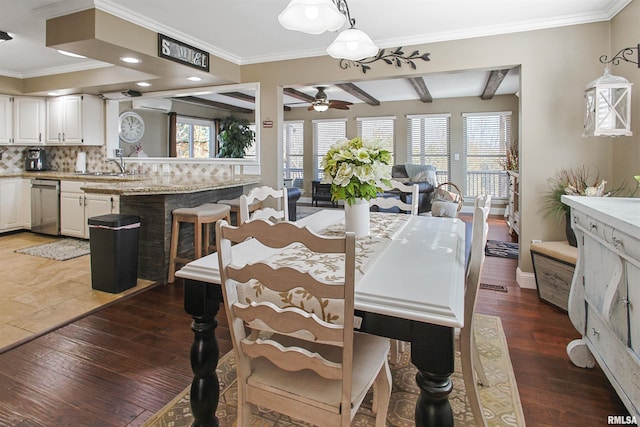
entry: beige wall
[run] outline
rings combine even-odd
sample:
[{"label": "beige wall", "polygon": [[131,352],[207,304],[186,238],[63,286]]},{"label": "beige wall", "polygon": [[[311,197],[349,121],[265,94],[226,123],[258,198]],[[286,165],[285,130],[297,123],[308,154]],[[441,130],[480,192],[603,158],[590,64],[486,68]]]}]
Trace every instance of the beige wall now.
[{"label": "beige wall", "polygon": [[311,180],[315,179],[313,172],[314,165],[313,158],[313,134],[312,121],[319,119],[347,118],[347,137],[352,138],[357,135],[357,117],[395,116],[394,161],[399,164],[407,162],[408,154],[408,132],[406,116],[414,114],[428,114],[447,113],[451,114],[451,153],[460,153],[460,161],[452,160],[452,175],[451,180],[455,183],[461,183],[464,179],[461,163],[464,146],[462,134],[462,113],[493,111],[512,111],[513,135],[518,135],[519,107],[519,101],[517,97],[512,95],[503,95],[484,101],[477,97],[471,97],[440,99],[436,99],[431,103],[424,103],[418,100],[410,101],[385,102],[378,106],[372,106],[362,103],[357,103],[351,106],[349,110],[331,110],[321,113],[310,111],[305,108],[294,108],[290,111],[284,113],[284,120],[304,120],[305,154],[304,176],[305,186],[305,194],[309,195],[311,191]]},{"label": "beige wall", "polygon": [[[282,86],[298,84],[376,79],[391,75],[411,75],[469,69],[521,66],[521,78],[519,135],[521,159],[521,247],[520,268],[525,272],[532,272],[529,248],[531,239],[564,240],[563,224],[551,219],[543,219],[540,211],[541,197],[546,188],[548,178],[564,167],[593,164],[599,168],[603,177],[612,175],[612,143],[606,139],[582,138],[583,92],[586,84],[602,73],[602,67],[598,60],[601,53],[608,49],[609,23],[605,22],[515,34],[412,46],[422,52],[430,52],[432,60],[427,63],[419,63],[416,71],[405,67],[398,69],[379,62],[365,75],[358,69],[341,70],[336,60],[325,57],[244,66],[242,70],[243,81],[260,81],[263,96],[261,104],[263,118],[277,119],[282,116]],[[278,161],[281,151],[281,127],[275,125],[273,129],[262,129],[262,169],[265,185],[281,186],[281,166]]]},{"label": "beige wall", "polygon": [[[633,136],[629,137],[611,138],[612,154],[612,169],[611,182],[616,186],[625,183],[630,186],[637,184],[632,176],[640,174],[640,68],[634,63],[623,62],[618,65],[611,65],[612,74],[623,76],[632,83],[632,120],[631,125]],[[629,3],[621,13],[613,19],[612,24],[611,46],[607,52],[609,56],[614,55],[620,50],[627,47],[637,47],[640,42],[640,27],[639,23],[640,13],[640,2],[636,1]],[[633,60],[638,62],[640,51],[633,54]]]}]

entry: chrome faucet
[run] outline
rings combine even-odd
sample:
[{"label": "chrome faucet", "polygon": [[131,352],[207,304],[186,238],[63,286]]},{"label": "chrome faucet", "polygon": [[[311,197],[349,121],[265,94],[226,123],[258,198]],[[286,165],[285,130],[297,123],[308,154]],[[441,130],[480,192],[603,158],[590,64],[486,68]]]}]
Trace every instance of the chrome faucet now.
[{"label": "chrome faucet", "polygon": [[114,159],[107,159],[107,161],[110,161],[115,163],[120,168],[120,172],[125,175],[126,171],[125,166],[123,158],[123,149],[119,148],[115,148],[115,154],[119,159],[119,161],[118,161]]}]

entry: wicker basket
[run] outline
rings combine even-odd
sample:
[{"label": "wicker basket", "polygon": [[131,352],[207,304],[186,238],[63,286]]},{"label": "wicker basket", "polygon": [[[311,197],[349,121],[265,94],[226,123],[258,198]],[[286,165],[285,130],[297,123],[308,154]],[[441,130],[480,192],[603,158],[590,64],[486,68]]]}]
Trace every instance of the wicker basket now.
[{"label": "wicker basket", "polygon": [[[444,182],[437,186],[434,192],[432,199],[432,204],[435,202],[446,202],[453,203],[457,204],[457,214],[461,211],[463,204],[463,198],[462,193],[459,187],[455,184],[451,182]],[[454,192],[447,190],[447,186],[455,190],[457,192]]]}]

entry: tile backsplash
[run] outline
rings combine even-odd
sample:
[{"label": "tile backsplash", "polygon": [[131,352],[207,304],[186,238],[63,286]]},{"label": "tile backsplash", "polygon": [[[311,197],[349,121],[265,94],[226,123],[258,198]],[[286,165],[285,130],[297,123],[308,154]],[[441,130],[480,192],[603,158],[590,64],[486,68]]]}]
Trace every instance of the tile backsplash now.
[{"label": "tile backsplash", "polygon": [[[118,170],[117,166],[111,162],[106,161],[106,148],[101,146],[97,147],[64,146],[46,146],[46,151],[51,169],[63,172],[74,172],[77,154],[82,151],[86,153],[87,171],[100,171],[105,172]],[[235,166],[236,171],[232,172],[233,166],[208,163],[155,162],[147,160],[139,162],[134,158],[125,158],[126,170],[140,172],[148,174],[195,175],[229,176],[233,173],[238,174],[239,167]],[[16,146],[0,146],[1,157],[0,162],[0,173],[14,173],[24,171],[25,167],[25,159],[28,147]]]}]

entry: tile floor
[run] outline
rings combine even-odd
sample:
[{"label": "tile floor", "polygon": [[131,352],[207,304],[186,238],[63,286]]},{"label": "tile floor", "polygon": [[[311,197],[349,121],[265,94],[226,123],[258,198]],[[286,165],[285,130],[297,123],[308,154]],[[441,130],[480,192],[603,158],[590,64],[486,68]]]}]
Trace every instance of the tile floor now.
[{"label": "tile floor", "polygon": [[54,237],[27,232],[0,235],[0,327],[0,353],[10,348],[92,311],[99,307],[151,286],[155,282],[139,279],[136,287],[117,294],[93,290],[91,286],[90,256],[87,255],[64,261],[58,261],[14,252],[15,250],[55,241]]}]

